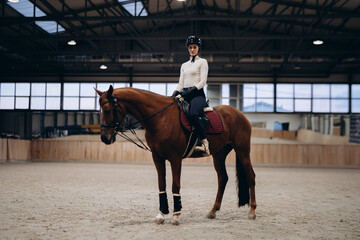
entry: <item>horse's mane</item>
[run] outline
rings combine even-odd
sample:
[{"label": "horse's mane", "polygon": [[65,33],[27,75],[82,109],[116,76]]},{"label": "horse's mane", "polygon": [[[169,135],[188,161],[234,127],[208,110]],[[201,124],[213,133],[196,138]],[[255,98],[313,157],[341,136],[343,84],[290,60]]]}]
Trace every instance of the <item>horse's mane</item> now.
[{"label": "horse's mane", "polygon": [[146,90],[128,87],[124,88],[120,88],[114,89],[114,92],[112,93],[121,99],[132,99],[136,94],[141,95],[145,95],[147,99],[155,99],[158,101],[167,101],[172,100],[172,98],[168,96],[166,96],[159,94]]}]

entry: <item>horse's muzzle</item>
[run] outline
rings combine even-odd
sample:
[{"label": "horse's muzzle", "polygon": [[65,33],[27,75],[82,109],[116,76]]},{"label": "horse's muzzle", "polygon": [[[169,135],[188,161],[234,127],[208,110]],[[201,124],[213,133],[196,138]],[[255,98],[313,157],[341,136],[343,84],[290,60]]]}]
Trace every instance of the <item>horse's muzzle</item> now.
[{"label": "horse's muzzle", "polygon": [[110,140],[107,136],[103,135],[101,137],[101,141],[108,145],[114,143],[116,139],[115,140],[115,135],[111,135]]}]

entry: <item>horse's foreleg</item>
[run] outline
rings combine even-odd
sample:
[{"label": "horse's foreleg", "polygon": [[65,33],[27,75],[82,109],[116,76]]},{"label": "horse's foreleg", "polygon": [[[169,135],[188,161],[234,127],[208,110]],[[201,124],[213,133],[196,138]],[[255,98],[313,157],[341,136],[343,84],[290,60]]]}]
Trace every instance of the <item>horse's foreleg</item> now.
[{"label": "horse's foreleg", "polygon": [[227,155],[229,151],[225,149],[224,151],[220,152],[215,155],[213,155],[213,162],[215,169],[217,173],[218,181],[218,189],[216,199],[214,205],[212,209],[208,214],[207,217],[211,219],[215,218],[216,216],[216,212],[220,210],[222,200],[226,185],[228,181],[228,177],[225,164],[225,160]]},{"label": "horse's foreleg", "polygon": [[154,163],[156,167],[158,175],[159,198],[159,212],[154,221],[158,224],[162,224],[165,220],[164,215],[169,213],[168,201],[167,197],[166,188],[166,172],[165,159],[160,158],[153,154],[153,157]]},{"label": "horse's foreleg", "polygon": [[179,160],[173,161],[171,163],[172,174],[173,180],[172,189],[174,204],[174,209],[173,216],[171,220],[172,224],[174,225],[178,225],[179,223],[179,217],[181,213],[182,206],[181,201],[180,190],[180,186],[181,168],[182,164],[181,159],[177,159]]}]

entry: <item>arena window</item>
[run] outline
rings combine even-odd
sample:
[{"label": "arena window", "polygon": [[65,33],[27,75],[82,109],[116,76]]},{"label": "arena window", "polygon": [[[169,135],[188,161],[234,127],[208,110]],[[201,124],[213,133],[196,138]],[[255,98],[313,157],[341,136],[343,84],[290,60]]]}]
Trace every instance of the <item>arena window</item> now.
[{"label": "arena window", "polygon": [[171,83],[165,84],[167,83],[134,83],[133,86],[133,88],[141,89],[146,90],[162,95],[171,96],[178,84]]},{"label": "arena window", "polygon": [[210,106],[215,106],[220,105],[220,85],[218,84],[209,84],[204,90],[206,94],[207,92],[207,97],[210,101]]},{"label": "arena window", "polygon": [[149,90],[155,93],[163,95],[166,95],[166,84],[162,83],[150,83]]},{"label": "arena window", "polygon": [[352,84],[351,89],[351,103],[352,109],[351,107],[352,113],[360,113],[360,84]]},{"label": "arena window", "polygon": [[274,85],[272,84],[244,84],[243,91],[244,100],[243,101],[243,111],[246,112],[273,112],[274,110]]},{"label": "arena window", "polygon": [[15,88],[15,109],[28,109],[29,107],[30,88],[30,83],[16,83]]},{"label": "arena window", "polygon": [[345,113],[349,112],[349,85],[345,84],[331,84],[331,90],[330,95],[331,93],[331,98],[330,102],[331,102],[330,109],[332,113]]},{"label": "arena window", "polygon": [[231,106],[239,109],[238,104],[237,106],[238,92],[238,85],[236,84],[223,84],[221,85],[222,89],[222,96],[221,104],[225,105],[229,105]]},{"label": "arena window", "polygon": [[276,98],[277,96],[276,103],[276,111],[279,112],[294,112],[294,84],[277,84],[276,87]]},{"label": "arena window", "polygon": [[15,83],[1,83],[0,86],[0,109],[14,109],[15,105]]},{"label": "arena window", "polygon": [[60,110],[61,94],[61,84],[59,83],[47,83],[46,86],[46,110]]},{"label": "arena window", "polygon": [[31,92],[30,105],[30,109],[35,110],[60,110],[61,90],[61,84],[59,83],[31,83]]},{"label": "arena window", "polygon": [[313,90],[312,94],[313,98],[312,103],[312,108],[313,112],[330,112],[330,85],[328,84],[313,84]]},{"label": "arena window", "polygon": [[322,112],[341,113],[345,113],[349,111],[349,86],[346,84],[313,84],[312,94],[313,96],[312,102],[313,112]]},{"label": "arena window", "polygon": [[46,89],[46,83],[32,83],[31,86],[31,104],[30,108],[33,110],[45,110]]},{"label": "arena window", "polygon": [[94,90],[95,86],[96,88],[96,83],[81,83],[80,86],[80,110],[95,110],[96,106],[96,93]]},{"label": "arena window", "polygon": [[80,84],[78,83],[64,83],[64,90],[63,105],[63,109],[66,110],[79,110],[79,102],[80,88]]},{"label": "arena window", "polygon": [[175,90],[178,85],[177,83],[169,83],[167,84],[166,85],[167,89],[166,92],[167,94],[165,95],[170,96],[171,96]]},{"label": "arena window", "polygon": [[295,96],[294,102],[295,112],[311,112],[311,84],[294,84],[294,98]]}]

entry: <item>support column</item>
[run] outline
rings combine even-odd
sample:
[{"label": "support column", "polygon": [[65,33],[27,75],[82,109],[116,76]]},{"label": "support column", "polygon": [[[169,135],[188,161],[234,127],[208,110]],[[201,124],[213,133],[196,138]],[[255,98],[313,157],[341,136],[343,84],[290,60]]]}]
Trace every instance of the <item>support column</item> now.
[{"label": "support column", "polygon": [[30,111],[26,111],[25,114],[25,124],[24,122],[25,128],[25,134],[24,138],[30,140],[32,139],[32,112]]}]

